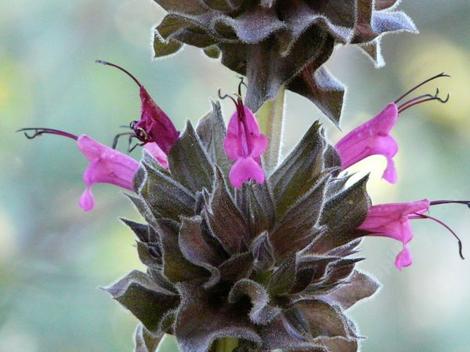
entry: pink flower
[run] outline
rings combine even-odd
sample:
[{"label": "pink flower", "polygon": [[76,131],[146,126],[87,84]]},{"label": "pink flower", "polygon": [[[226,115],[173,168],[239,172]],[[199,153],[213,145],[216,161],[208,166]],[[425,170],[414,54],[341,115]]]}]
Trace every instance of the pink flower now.
[{"label": "pink flower", "polygon": [[[52,134],[57,135],[75,140],[80,151],[89,162],[89,163],[83,174],[83,180],[86,187],[80,198],[79,205],[85,211],[89,211],[93,209],[95,204],[92,188],[96,183],[105,183],[115,185],[124,189],[134,191],[133,183],[134,177],[139,167],[139,163],[131,157],[117,150],[98,142],[87,135],[83,135],[77,136],[73,134],[59,130],[46,128],[23,128],[18,131],[23,132],[27,138],[31,139],[44,134]],[[145,148],[163,168],[168,168],[168,162],[166,154],[162,151],[156,143],[147,143]],[[32,135],[27,134],[32,131]]]},{"label": "pink flower", "polygon": [[78,147],[81,152],[87,159],[89,163],[83,175],[83,180],[85,184],[86,188],[81,197],[79,203],[81,208],[85,211],[93,210],[95,202],[92,190],[93,185],[97,183],[106,183],[115,185],[128,190],[133,190],[133,178],[138,169],[139,165],[137,161],[127,155],[98,142],[86,135],[81,135],[76,140]]},{"label": "pink flower", "polygon": [[413,234],[409,220],[414,219],[421,218],[420,214],[426,213],[429,209],[431,203],[426,199],[417,201],[400,203],[383,204],[372,206],[369,210],[366,220],[362,223],[358,229],[368,232],[370,235],[387,237],[399,241],[403,244],[403,248],[396,257],[395,266],[400,270],[412,264],[412,257],[407,244],[412,240]]},{"label": "pink flower", "polygon": [[160,148],[157,143],[146,143],[144,147],[152,156],[163,168],[168,169],[169,167],[168,159],[167,154],[164,153]]},{"label": "pink flower", "polygon": [[449,76],[444,73],[440,73],[421,82],[406,92],[396,100],[385,107],[385,109],[372,119],[357,127],[340,140],[335,147],[340,157],[343,170],[360,161],[372,155],[381,155],[385,157],[387,161],[387,165],[382,177],[390,183],[395,183],[397,180],[397,174],[393,158],[398,153],[398,146],[396,141],[390,134],[398,119],[399,114],[412,107],[426,102],[437,101],[441,103],[447,103],[449,99],[449,95],[444,99],[439,96],[439,90],[437,89],[435,95],[425,94],[412,98],[400,103],[404,99],[419,88],[433,80]]},{"label": "pink flower", "polygon": [[[79,149],[88,160],[89,164],[84,173],[83,178],[86,188],[81,197],[79,203],[81,208],[85,211],[89,211],[93,209],[95,204],[94,197],[92,193],[92,186],[97,183],[103,183],[112,184],[128,190],[133,190],[133,180],[139,166],[138,162],[131,157],[117,150],[98,142],[86,135],[82,135],[77,138],[77,144]],[[168,168],[168,162],[166,154],[160,149],[156,143],[147,143],[145,148],[163,168]]]},{"label": "pink flower", "polygon": [[[158,144],[158,145],[164,153],[168,154],[172,147],[179,138],[179,134],[171,120],[168,116],[155,102],[145,88],[135,76],[121,66],[105,61],[97,60],[98,63],[113,67],[121,71],[130,77],[138,86],[140,91],[141,107],[141,115],[139,120],[131,122],[130,127],[133,131],[134,136],[142,142],[142,144],[152,143],[153,142]],[[123,133],[117,136],[129,134],[127,133]]]},{"label": "pink flower", "polygon": [[224,149],[229,159],[235,161],[229,173],[229,178],[232,185],[236,188],[240,188],[246,181],[253,180],[261,185],[265,180],[265,176],[264,171],[261,166],[261,156],[265,151],[268,144],[268,140],[266,136],[260,133],[260,129],[255,116],[251,110],[245,106],[240,98],[235,103],[236,107],[236,111],[232,116],[229,122],[227,130],[227,134],[224,141]]},{"label": "pink flower", "polygon": [[141,117],[132,127],[138,138],[144,143],[148,143],[155,142],[161,149],[164,153],[168,154],[173,146],[179,138],[179,134],[171,120],[168,116],[155,102],[143,86],[140,86],[140,96],[142,104]]},{"label": "pink flower", "polygon": [[372,119],[361,125],[350,132],[337,143],[335,147],[340,156],[343,170],[354,164],[372,155],[383,155],[387,160],[387,166],[383,174],[383,178],[391,183],[395,183],[397,179],[397,175],[393,158],[398,153],[398,146],[395,140],[390,134],[398,119],[399,113],[398,106],[394,103],[390,103],[384,110]]}]

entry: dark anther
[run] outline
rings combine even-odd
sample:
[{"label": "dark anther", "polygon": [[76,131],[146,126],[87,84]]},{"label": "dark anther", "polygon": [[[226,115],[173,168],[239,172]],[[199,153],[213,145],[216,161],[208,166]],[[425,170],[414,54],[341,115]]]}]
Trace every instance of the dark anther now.
[{"label": "dark anther", "polygon": [[[17,132],[23,132],[24,136],[28,139],[33,139],[40,136],[44,134],[51,134],[58,135],[76,140],[79,138],[76,135],[63,131],[55,129],[47,128],[23,128],[16,131]],[[33,132],[31,134],[27,133],[29,132]]]},{"label": "dark anther", "polygon": [[130,153],[138,147],[140,146],[140,147],[145,145],[145,143],[137,143],[131,147],[129,143],[129,145],[128,152]]},{"label": "dark anther", "polygon": [[443,99],[438,96],[439,94],[439,88],[436,89],[436,95],[435,93],[434,99],[435,99],[444,104],[448,102],[450,98],[450,94],[448,93],[445,99]]},{"label": "dark anther", "polygon": [[430,204],[431,206],[449,204],[458,204],[465,205],[470,208],[470,201],[468,200],[438,200],[434,201],[431,201]]},{"label": "dark anther", "polygon": [[244,77],[243,76],[239,76],[240,82],[238,88],[238,96],[241,97],[242,97],[242,93],[241,91],[243,85],[246,89],[247,88],[249,87],[245,84],[244,79]]},{"label": "dark anther", "polygon": [[458,242],[459,254],[459,255],[463,261],[465,258],[463,254],[463,245],[461,240],[457,234],[446,224],[442,221],[432,216],[418,213],[415,213],[415,215],[421,218],[431,220],[439,224],[445,228],[456,238]]},{"label": "dark anther", "polygon": [[413,87],[410,89],[397,99],[395,101],[396,104],[406,97],[407,96],[422,86],[436,79],[447,77],[449,77],[451,76],[447,74],[443,72],[429,78]]},{"label": "dark anther", "polygon": [[224,100],[228,98],[232,100],[233,101],[235,105],[237,105],[237,101],[230,95],[227,94],[223,95],[222,96],[221,89],[218,89],[218,95],[219,99]]},{"label": "dark anther", "polygon": [[400,113],[416,105],[431,101],[437,101],[444,104],[448,102],[450,98],[450,94],[447,94],[446,98],[443,98],[439,97],[439,88],[437,88],[435,94],[433,95],[429,94],[425,94],[411,99],[405,102],[398,107],[398,109],[399,113]]},{"label": "dark anther", "polygon": [[101,64],[113,67],[121,71],[130,77],[139,87],[139,88],[143,88],[142,84],[141,84],[137,78],[128,71],[122,67],[118,65],[111,63],[107,61],[101,60],[97,60],[94,62]]},{"label": "dark anther", "polygon": [[115,136],[113,140],[112,148],[115,149],[116,149],[117,146],[120,138],[127,135],[131,136],[135,135],[134,134],[133,130],[132,132],[126,132],[120,133]]}]

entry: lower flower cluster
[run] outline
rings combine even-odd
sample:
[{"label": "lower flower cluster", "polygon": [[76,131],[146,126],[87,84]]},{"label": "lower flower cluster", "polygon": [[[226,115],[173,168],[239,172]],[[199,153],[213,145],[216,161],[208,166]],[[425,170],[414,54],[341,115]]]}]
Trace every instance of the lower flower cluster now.
[{"label": "lower flower cluster", "polygon": [[354,268],[361,259],[353,257],[364,233],[357,229],[367,216],[369,201],[366,191],[367,177],[347,188],[348,177],[340,176],[341,162],[334,148],[326,142],[319,123],[313,124],[299,144],[263,183],[246,183],[240,188],[232,187],[229,181],[230,163],[224,152],[225,128],[218,105],[214,105],[213,112],[200,121],[196,129],[189,124],[168,155],[169,169],[164,169],[146,152],[135,178],[136,195],[129,196],[146,221],[145,225],[124,219],[137,236],[137,246],[140,259],[147,267],[147,272],[133,272],[109,287],[107,291],[141,321],[136,344],[143,351],[150,350],[163,333],[175,334],[182,352],[207,352],[214,340],[226,337],[240,338],[240,346],[247,344],[255,350],[357,351],[360,332],[344,312],[357,302],[372,295],[380,287],[375,280]]},{"label": "lower flower cluster", "polygon": [[[53,134],[72,139],[89,163],[83,175],[85,190],[80,199],[80,205],[86,212],[94,208],[92,186],[98,183],[108,183],[130,191],[129,197],[146,222],[123,221],[136,233],[138,256],[146,268],[146,272],[134,271],[105,289],[140,320],[135,336],[136,352],[153,352],[164,333],[175,335],[181,352],[207,352],[223,338],[236,338],[237,352],[274,350],[324,352],[354,352],[358,350],[359,331],[345,312],[357,302],[373,295],[380,286],[376,280],[356,269],[358,247],[365,236],[387,237],[401,242],[403,246],[394,263],[399,270],[412,264],[409,243],[413,237],[410,221],[420,219],[432,220],[443,226],[457,238],[462,259],[462,245],[457,235],[442,221],[428,214],[430,207],[452,203],[470,205],[468,201],[427,200],[371,205],[366,188],[368,176],[354,183],[345,169],[371,155],[383,155],[388,163],[382,178],[394,184],[398,177],[393,159],[399,148],[391,133],[402,112],[415,105],[430,101],[448,102],[437,95],[427,94],[401,102],[404,98],[428,81],[447,76],[439,74],[423,82],[389,105],[379,114],[350,132],[333,146],[326,141],[321,125],[315,121],[297,145],[274,171],[268,173],[263,168],[262,156],[269,146],[268,137],[262,134],[254,113],[242,102],[240,83],[238,95],[232,98],[236,108],[226,129],[219,103],[214,103],[211,112],[194,127],[189,122],[182,135],[136,78],[123,68],[107,62],[100,62],[125,72],[139,86],[142,109],[140,120],[129,123],[130,131],[117,135],[112,148],[98,142],[90,137],[47,128],[21,129],[29,139],[44,134]],[[129,136],[129,149],[135,138],[144,149],[143,159],[139,162],[115,149],[121,136]]]}]

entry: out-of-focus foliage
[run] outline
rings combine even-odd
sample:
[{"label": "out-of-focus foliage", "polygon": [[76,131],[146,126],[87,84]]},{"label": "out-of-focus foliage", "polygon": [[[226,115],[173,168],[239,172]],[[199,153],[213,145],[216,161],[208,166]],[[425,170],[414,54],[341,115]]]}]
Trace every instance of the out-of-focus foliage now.
[{"label": "out-of-focus foliage", "polygon": [[[116,219],[121,216],[138,219],[138,215],[118,190],[107,186],[97,187],[97,209],[88,215],[76,206],[82,189],[81,176],[85,163],[72,142],[50,136],[30,142],[13,133],[18,128],[32,125],[61,128],[77,133],[85,132],[109,144],[122,125],[137,117],[139,112],[138,92],[133,83],[93,62],[97,57],[125,65],[135,73],[182,130],[186,118],[194,121],[210,109],[209,96],[216,96],[217,89],[232,93],[238,82],[237,77],[193,48],[187,48],[178,56],[152,63],[151,28],[164,13],[149,0],[97,1],[0,1],[0,161],[3,166],[0,191],[0,351],[19,352],[130,351],[136,320],[98,288],[132,269],[140,269],[131,232]],[[356,50],[339,48],[328,68],[349,85],[342,125],[343,132],[371,116],[413,84],[435,73],[446,71],[454,78],[439,83],[442,92],[451,91],[452,97],[448,105],[430,104],[404,113],[395,134],[401,147],[398,159],[400,183],[391,187],[379,179],[384,160],[373,158],[361,166],[373,170],[370,191],[375,201],[400,201],[423,198],[469,198],[470,150],[470,42],[465,34],[470,32],[470,6],[467,0],[446,1],[431,0],[426,2],[404,1],[402,7],[416,22],[422,34],[418,36],[406,35],[384,38],[384,49],[388,65],[379,71],[373,69],[366,58]],[[430,223],[414,222],[415,238],[412,244],[416,264],[399,274],[392,266],[396,243],[376,238],[365,241],[363,253],[367,258],[362,268],[375,274],[385,286],[372,302],[354,308],[352,312],[368,339],[363,344],[363,352],[428,351],[467,352],[470,345],[468,330],[470,320],[470,263],[459,261],[456,245],[443,229]],[[288,94],[285,148],[289,149],[320,114],[308,100]],[[433,215],[446,218],[462,236],[470,253],[469,214],[464,208],[434,209]],[[329,136],[333,142],[341,134],[330,123]]]}]

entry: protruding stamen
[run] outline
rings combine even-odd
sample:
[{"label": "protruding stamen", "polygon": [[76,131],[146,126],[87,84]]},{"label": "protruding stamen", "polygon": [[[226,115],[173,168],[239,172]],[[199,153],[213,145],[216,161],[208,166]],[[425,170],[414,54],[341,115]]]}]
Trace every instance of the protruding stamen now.
[{"label": "protruding stamen", "polygon": [[411,99],[408,101],[402,104],[398,107],[398,112],[401,113],[406,110],[416,105],[417,105],[430,101],[437,101],[444,104],[448,102],[450,98],[450,94],[447,94],[446,98],[442,99],[444,98],[439,97],[439,89],[436,89],[436,93],[433,95],[427,94]]},{"label": "protruding stamen", "polygon": [[398,103],[407,96],[422,86],[434,80],[440,78],[449,77],[451,76],[447,74],[443,72],[429,78],[415,86],[410,89],[397,99],[395,101],[396,105]]},{"label": "protruding stamen", "polygon": [[415,102],[420,100],[434,98],[434,95],[427,93],[429,94],[424,94],[411,99],[407,101],[399,106],[399,109],[404,106]]},{"label": "protruding stamen", "polygon": [[[57,135],[76,140],[78,139],[78,136],[64,131],[55,129],[47,128],[38,128],[34,127],[32,128],[23,128],[16,131],[17,132],[23,132],[26,138],[29,139],[33,139],[40,136],[44,134],[50,134]],[[28,132],[32,132],[32,134],[28,134]]]},{"label": "protruding stamen", "polygon": [[463,255],[463,245],[461,240],[457,234],[446,224],[442,221],[432,216],[418,213],[413,214],[419,218],[431,220],[439,224],[445,228],[456,238],[458,242],[459,252],[460,257],[464,260],[465,258]]},{"label": "protruding stamen", "polygon": [[237,105],[237,102],[231,95],[227,94],[222,95],[221,90],[222,89],[218,89],[218,95],[219,99],[224,100],[228,98],[233,101],[234,104]]},{"label": "protruding stamen", "polygon": [[131,140],[129,141],[129,145],[128,152],[130,153],[136,149],[137,147],[141,147],[145,145],[145,143],[137,143],[131,147]]},{"label": "protruding stamen", "polygon": [[120,133],[116,135],[115,136],[113,140],[112,148],[115,149],[116,149],[117,146],[120,138],[127,135],[130,136],[135,136],[135,134],[132,130],[131,132],[126,132]]},{"label": "protruding stamen", "polygon": [[241,90],[242,86],[245,86],[245,88],[248,88],[244,81],[244,77],[243,76],[239,76],[240,80],[240,82],[238,88],[238,96],[241,97],[242,97],[242,93]]},{"label": "protruding stamen", "polygon": [[451,204],[458,204],[465,205],[470,208],[470,201],[468,200],[437,200],[435,201],[431,201],[430,204],[432,206],[436,205]]},{"label": "protruding stamen", "polygon": [[143,86],[137,78],[127,70],[120,66],[107,61],[101,60],[97,60],[94,62],[101,64],[113,67],[123,72],[131,78],[139,87],[139,88],[143,88]]}]

